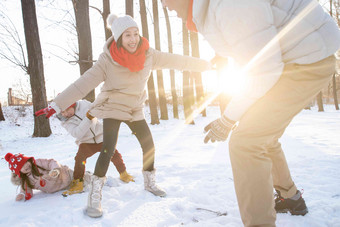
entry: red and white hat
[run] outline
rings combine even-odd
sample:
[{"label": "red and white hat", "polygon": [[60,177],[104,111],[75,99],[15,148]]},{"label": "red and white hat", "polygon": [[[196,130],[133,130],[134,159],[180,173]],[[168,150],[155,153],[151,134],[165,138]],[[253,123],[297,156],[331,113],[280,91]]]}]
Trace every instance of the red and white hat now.
[{"label": "red and white hat", "polygon": [[20,177],[20,171],[23,166],[29,159],[33,159],[34,164],[35,163],[35,159],[33,157],[29,157],[25,156],[24,155],[19,153],[14,155],[12,153],[8,153],[5,155],[5,159],[9,164],[9,168],[12,172],[16,174]]}]

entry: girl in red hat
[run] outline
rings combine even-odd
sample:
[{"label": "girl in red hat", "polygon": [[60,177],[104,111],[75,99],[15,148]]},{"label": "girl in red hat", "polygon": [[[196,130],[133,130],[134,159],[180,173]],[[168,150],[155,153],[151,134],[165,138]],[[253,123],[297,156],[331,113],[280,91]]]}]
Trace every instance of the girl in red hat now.
[{"label": "girl in red hat", "polygon": [[[25,200],[25,201],[31,199],[33,196],[33,189],[40,190],[46,193],[51,193],[68,188],[70,184],[73,179],[73,171],[69,167],[60,164],[53,159],[34,159],[34,157],[27,157],[20,153],[16,154],[6,153],[5,159],[9,164],[9,168],[12,172],[11,176],[11,180],[14,185],[20,185],[20,193],[16,197],[16,201]],[[90,176],[86,174],[84,178],[88,180],[90,179]]]}]

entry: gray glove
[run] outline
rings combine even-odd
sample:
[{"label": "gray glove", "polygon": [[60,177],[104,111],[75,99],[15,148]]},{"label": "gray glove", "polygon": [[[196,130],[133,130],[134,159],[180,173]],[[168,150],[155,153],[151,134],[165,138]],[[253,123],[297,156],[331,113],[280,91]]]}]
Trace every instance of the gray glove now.
[{"label": "gray glove", "polygon": [[205,138],[204,141],[204,143],[208,143],[210,139],[213,143],[216,141],[226,141],[231,130],[234,129],[235,123],[236,122],[229,119],[225,116],[223,115],[222,117],[213,121],[207,125],[204,129],[205,133],[209,132],[208,133]]}]

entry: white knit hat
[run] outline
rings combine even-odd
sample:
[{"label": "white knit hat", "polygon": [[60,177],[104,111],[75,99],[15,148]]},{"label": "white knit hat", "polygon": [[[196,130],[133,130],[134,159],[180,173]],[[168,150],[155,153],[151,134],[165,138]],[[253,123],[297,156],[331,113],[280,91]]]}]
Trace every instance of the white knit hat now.
[{"label": "white knit hat", "polygon": [[137,27],[138,29],[138,26],[136,22],[131,16],[127,15],[120,17],[114,14],[110,14],[107,19],[107,24],[111,26],[111,29],[115,40],[117,43],[117,41],[123,32],[127,29],[131,27]]}]

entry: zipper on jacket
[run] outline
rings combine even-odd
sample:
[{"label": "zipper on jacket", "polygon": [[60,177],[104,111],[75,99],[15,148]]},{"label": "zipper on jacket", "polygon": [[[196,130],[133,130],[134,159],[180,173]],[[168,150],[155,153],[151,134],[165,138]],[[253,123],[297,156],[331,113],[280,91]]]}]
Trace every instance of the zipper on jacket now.
[{"label": "zipper on jacket", "polygon": [[[97,144],[95,137],[96,136],[92,129],[90,127],[90,130],[93,135],[93,139],[95,144]],[[82,121],[83,119],[77,115],[75,113],[74,116],[75,116]]]}]

